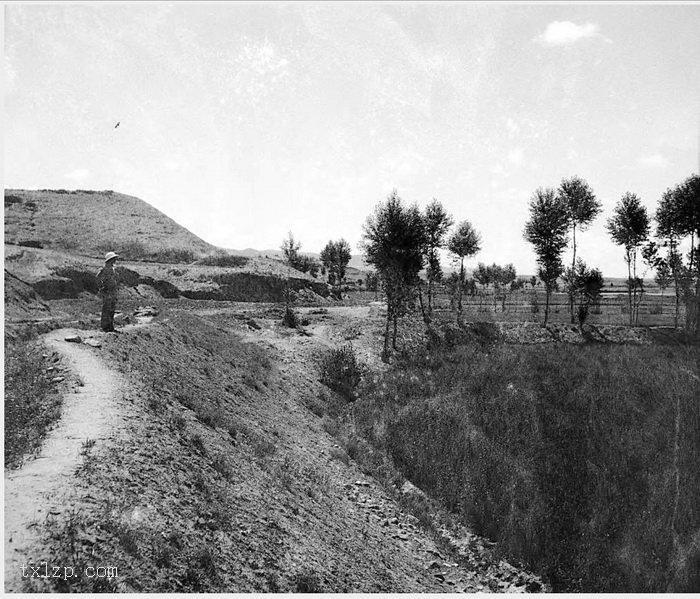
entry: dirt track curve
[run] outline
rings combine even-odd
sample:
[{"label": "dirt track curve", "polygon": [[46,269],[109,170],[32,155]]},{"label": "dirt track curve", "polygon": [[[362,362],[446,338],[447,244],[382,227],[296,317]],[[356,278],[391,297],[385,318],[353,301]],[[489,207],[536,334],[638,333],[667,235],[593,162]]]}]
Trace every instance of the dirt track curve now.
[{"label": "dirt track curve", "polygon": [[44,340],[49,348],[59,353],[66,361],[71,371],[77,375],[82,383],[74,392],[68,392],[64,398],[61,419],[48,435],[36,459],[27,462],[21,469],[5,472],[5,591],[20,591],[22,582],[21,567],[39,542],[37,524],[45,520],[49,514],[60,513],[66,499],[73,491],[72,481],[76,467],[80,464],[84,441],[89,439],[96,442],[109,437],[118,431],[123,412],[121,401],[124,382],[121,376],[107,367],[98,355],[99,350],[82,343],[65,342],[67,335],[86,333],[69,329],[58,329],[45,335]]}]

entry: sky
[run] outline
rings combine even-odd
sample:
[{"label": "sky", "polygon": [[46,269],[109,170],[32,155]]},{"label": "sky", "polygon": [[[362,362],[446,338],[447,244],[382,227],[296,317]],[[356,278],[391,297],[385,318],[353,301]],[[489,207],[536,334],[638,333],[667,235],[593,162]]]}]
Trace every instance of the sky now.
[{"label": "sky", "polygon": [[4,8],[4,184],[6,188],[109,189],[141,198],[210,243],[227,248],[277,249],[290,230],[302,244],[302,251],[317,252],[331,239],[345,238],[358,254],[364,220],[395,189],[408,205],[438,199],[457,221],[469,220],[482,235],[482,251],[468,263],[513,263],[520,274],[535,273],[535,253],[522,236],[531,195],[539,187],[557,187],[563,178],[578,175],[589,183],[605,210],[589,230],[577,236],[579,256],[611,277],[626,275],[622,249],[611,242],[604,226],[618,200],[627,192],[637,193],[652,214],[663,191],[700,169],[700,4],[650,4],[346,3],[202,3],[6,4]]}]

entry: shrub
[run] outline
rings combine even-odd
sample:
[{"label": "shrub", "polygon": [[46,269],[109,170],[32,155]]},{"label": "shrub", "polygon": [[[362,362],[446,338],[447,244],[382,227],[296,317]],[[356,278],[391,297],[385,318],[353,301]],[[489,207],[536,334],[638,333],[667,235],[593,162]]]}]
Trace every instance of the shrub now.
[{"label": "shrub", "polygon": [[184,263],[189,264],[194,262],[198,259],[198,254],[191,250],[180,248],[159,248],[154,250],[148,251],[144,259],[155,262],[164,263],[176,263],[174,264]]},{"label": "shrub", "polygon": [[237,268],[244,266],[248,263],[249,258],[244,256],[234,255],[224,252],[218,252],[204,257],[197,261],[198,265]]},{"label": "shrub", "polygon": [[347,344],[339,348],[331,350],[322,358],[320,367],[321,375],[321,382],[344,397],[349,401],[355,401],[357,398],[357,388],[362,378],[363,368],[359,362],[351,345]]},{"label": "shrub", "polygon": [[300,325],[300,320],[297,314],[294,309],[289,306],[286,306],[284,315],[283,320],[284,325],[290,328],[298,328]]},{"label": "shrub", "polygon": [[302,571],[295,574],[294,579],[294,583],[295,591],[299,593],[320,593],[324,591],[324,588],[321,580],[318,574],[307,568]]}]

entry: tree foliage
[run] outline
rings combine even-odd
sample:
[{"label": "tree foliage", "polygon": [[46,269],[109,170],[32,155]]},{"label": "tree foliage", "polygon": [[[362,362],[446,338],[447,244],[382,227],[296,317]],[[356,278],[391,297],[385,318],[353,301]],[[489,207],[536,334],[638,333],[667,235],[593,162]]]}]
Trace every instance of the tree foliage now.
[{"label": "tree foliage", "polygon": [[280,247],[284,255],[285,261],[290,267],[304,273],[308,273],[316,279],[321,266],[317,260],[310,256],[300,254],[301,243],[296,240],[292,232],[290,231]]},{"label": "tree foliage", "polygon": [[426,264],[426,274],[428,282],[428,297],[427,316],[429,321],[432,312],[434,284],[442,279],[442,271],[440,260],[439,250],[445,247],[445,237],[449,229],[455,222],[438,200],[434,199],[425,208],[423,216],[423,223],[425,236],[424,257]]},{"label": "tree foliage", "polygon": [[[577,176],[567,179],[563,179],[558,190],[559,196],[565,204],[572,233],[572,246],[573,252],[571,266],[572,273],[576,268],[577,252],[576,233],[577,229],[584,232],[602,210],[602,206],[585,180]],[[571,322],[574,323],[574,307],[576,291],[573,287],[568,287],[569,294]]]},{"label": "tree foliage", "polygon": [[365,262],[376,269],[382,281],[387,303],[387,316],[384,347],[384,360],[388,359],[390,326],[393,322],[392,348],[396,349],[397,324],[399,316],[404,315],[418,280],[418,274],[423,267],[424,259],[425,236],[422,217],[417,205],[406,207],[395,189],[385,200],[377,205],[374,212],[367,218],[363,228],[363,240],[361,246],[364,253]]},{"label": "tree foliage", "polygon": [[549,313],[549,304],[552,291],[557,288],[557,281],[563,272],[562,253],[568,242],[569,213],[565,202],[550,188],[538,188],[530,199],[529,209],[530,217],[525,226],[524,235],[525,239],[533,245],[537,256],[538,270],[538,276],[545,286],[546,296],[546,302],[544,324],[547,324]]},{"label": "tree foliage", "polygon": [[457,313],[458,322],[462,322],[462,301],[464,282],[464,262],[465,258],[470,257],[478,253],[481,249],[481,236],[469,221],[465,220],[460,223],[457,228],[450,237],[447,244],[448,249],[454,256],[460,265],[458,292]]},{"label": "tree foliage", "polygon": [[332,287],[337,298],[340,299],[342,291],[342,286],[345,280],[347,266],[351,258],[351,248],[347,241],[341,238],[339,241],[329,241],[320,254],[320,258],[328,277],[328,282]]},{"label": "tree foliage", "polygon": [[[655,218],[657,223],[656,234],[663,241],[659,245],[651,244],[645,248],[645,258],[658,270],[670,271],[676,291],[676,326],[678,326],[678,311],[681,296],[686,304],[686,329],[700,338],[700,247],[697,242],[700,238],[700,175],[692,175],[674,188],[666,191],[660,201],[656,211]],[[680,249],[680,244],[690,239],[690,250],[685,261]],[[660,255],[660,247],[665,247],[667,251],[665,257]]]},{"label": "tree foliage", "polygon": [[624,247],[625,251],[625,261],[628,267],[628,300],[630,319],[630,325],[636,324],[638,320],[638,310],[643,290],[643,281],[637,275],[637,259],[638,253],[643,244],[647,241],[650,229],[650,220],[646,209],[637,195],[629,192],[623,196],[614,209],[613,216],[607,221],[607,228],[614,242]]}]

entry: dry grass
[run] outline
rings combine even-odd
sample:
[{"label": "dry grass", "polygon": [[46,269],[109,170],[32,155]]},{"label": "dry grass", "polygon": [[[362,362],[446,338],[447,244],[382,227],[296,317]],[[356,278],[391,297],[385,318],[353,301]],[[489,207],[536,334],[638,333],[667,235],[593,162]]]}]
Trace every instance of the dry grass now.
[{"label": "dry grass", "polygon": [[[700,558],[700,550],[691,547],[700,525],[700,476],[696,467],[700,454],[700,391],[696,380],[684,373],[697,371],[698,348],[682,347],[590,345],[579,347],[564,344],[536,347],[488,345],[461,346],[431,353],[423,350],[404,356],[395,369],[364,388],[354,407],[358,429],[375,447],[387,449],[406,476],[474,526],[478,532],[497,540],[503,552],[543,572],[557,589],[596,591],[637,591],[690,590],[699,582],[690,571]],[[674,493],[674,405],[682,407],[678,463],[681,485],[676,522],[678,538],[674,541],[670,524]],[[673,548],[674,542],[684,548],[686,561]]]},{"label": "dry grass", "polygon": [[4,373],[5,395],[4,401],[5,419],[5,467],[18,467],[26,455],[39,447],[49,429],[59,420],[61,411],[61,396],[55,391],[55,385],[51,383],[51,375],[47,372],[48,362],[42,358],[42,349],[33,336],[28,339],[15,339],[5,335],[5,369]]}]

